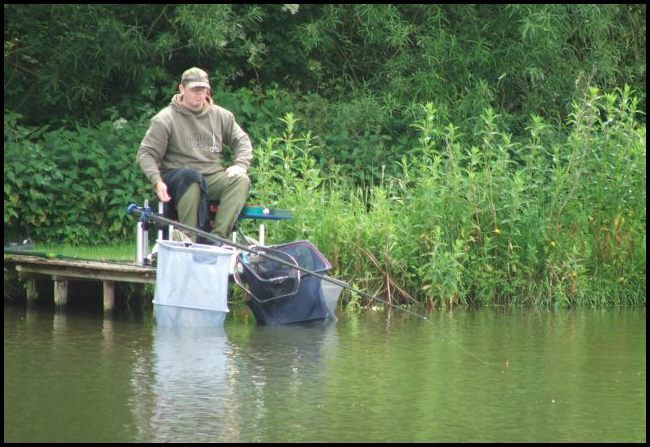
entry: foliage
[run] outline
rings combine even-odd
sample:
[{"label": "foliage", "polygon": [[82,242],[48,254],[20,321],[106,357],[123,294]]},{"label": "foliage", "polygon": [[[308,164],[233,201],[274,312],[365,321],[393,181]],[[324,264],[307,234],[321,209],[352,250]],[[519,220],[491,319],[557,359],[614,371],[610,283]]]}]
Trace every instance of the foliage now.
[{"label": "foliage", "polygon": [[[154,196],[134,158],[150,117],[169,102],[183,70],[197,64],[210,72],[214,101],[233,111],[254,142],[251,201],[296,209],[295,221],[268,223],[271,240],[311,239],[334,262],[335,272],[358,287],[400,303],[425,302],[452,305],[524,303],[564,305],[639,302],[645,297],[645,5],[383,5],[379,4],[231,5],[5,5],[4,213],[5,235],[72,244],[105,244],[132,238],[133,220],[125,216],[126,204]],[[357,295],[347,296],[352,308],[362,301]]]},{"label": "foliage", "polygon": [[571,112],[572,101],[578,98],[585,84],[596,85],[609,90],[624,83],[631,83],[645,99],[644,6],[595,5],[385,5],[324,5],[313,20],[300,25],[294,35],[309,57],[318,61],[322,95],[335,101],[311,127],[339,157],[342,164],[351,161],[349,173],[358,172],[358,165],[367,166],[362,172],[378,179],[379,171],[372,161],[378,159],[397,161],[404,154],[384,151],[386,141],[377,137],[390,138],[389,147],[404,146],[404,131],[417,110],[417,104],[433,102],[442,120],[454,122],[466,135],[476,135],[482,123],[474,118],[486,107],[493,108],[505,129],[518,135],[524,132],[527,117],[535,113],[551,122],[564,122]]},{"label": "foliage", "polygon": [[46,128],[29,128],[16,124],[16,115],[5,115],[4,136],[4,210],[5,240],[8,231],[38,241],[63,241],[73,244],[104,244],[133,237],[133,222],[126,214],[126,206],[132,202],[140,202],[151,195],[151,190],[135,161],[135,151],[146,129],[145,123],[139,122],[130,123],[123,120],[102,123],[98,128],[86,128],[79,126],[74,130],[59,129],[48,132]]},{"label": "foliage", "polygon": [[[489,107],[481,116],[480,142],[477,146],[452,123],[439,127],[436,108],[431,103],[421,106],[421,117],[412,124],[419,143],[397,163],[398,176],[382,175],[379,185],[362,189],[343,175],[341,167],[332,162],[322,169],[315,155],[321,147],[310,131],[297,135],[298,119],[289,112],[280,122],[286,127],[280,136],[272,135],[258,143],[253,167],[251,201],[275,207],[295,209],[295,220],[268,223],[269,243],[310,238],[334,264],[334,274],[375,295],[385,296],[390,303],[427,302],[440,305],[509,304],[563,305],[640,302],[645,296],[645,128],[636,120],[638,102],[628,87],[610,94],[591,88],[575,106],[564,134],[537,115],[530,118],[528,138],[515,141],[497,125],[498,117]],[[16,115],[5,115],[4,222],[6,231],[44,243],[62,241],[72,244],[103,244],[133,240],[133,220],[125,215],[126,204],[154,196],[134,160],[135,149],[145,129],[146,122],[108,121],[96,128],[59,129],[29,128],[16,124]],[[349,296],[353,308],[362,300],[357,296]]]},{"label": "foliage", "polygon": [[[575,102],[568,134],[564,136],[538,116],[531,117],[527,139],[516,142],[495,124],[499,119],[490,108],[481,115],[481,145],[472,145],[453,123],[437,128],[433,104],[422,106],[423,117],[412,125],[421,136],[413,158],[399,161],[400,177],[385,177],[379,186],[368,189],[356,188],[337,173],[322,172],[307,158],[318,149],[309,133],[298,139],[292,132],[296,118],[286,116],[287,132],[281,137],[268,138],[259,149],[256,181],[262,202],[295,209],[296,220],[272,227],[270,234],[275,241],[309,238],[327,255],[337,274],[372,294],[381,296],[394,303],[427,302],[440,305],[511,304],[571,306],[580,304],[637,303],[645,301],[645,127],[636,124],[637,103],[628,87],[619,92],[602,94],[598,89],[589,89],[582,101]],[[352,307],[358,305],[359,297],[349,297]]]},{"label": "foliage", "polygon": [[210,71],[216,99],[224,98],[258,142],[267,135],[263,129],[276,129],[277,117],[291,112],[322,141],[316,155],[322,168],[332,159],[361,186],[377,185],[383,164],[389,174],[396,175],[396,163],[416,141],[407,129],[418,113],[418,104],[435,103],[439,120],[454,123],[465,135],[476,135],[482,125],[477,115],[490,106],[504,129],[517,137],[524,135],[528,117],[535,114],[552,123],[565,122],[586,84],[608,91],[627,82],[638,92],[641,111],[645,110],[645,5],[543,5],[303,4],[130,5],[29,5],[5,4],[5,37],[4,54],[5,110],[21,114],[21,124],[75,127],[78,123],[96,125],[117,115],[133,121],[146,115],[143,104],[159,108],[167,104],[183,70],[196,64]]},{"label": "foliage", "polygon": [[96,123],[106,118],[112,107],[117,107],[127,119],[140,114],[138,104],[165,101],[177,83],[181,72],[201,59],[203,66],[211,67],[219,62],[221,76],[225,78],[240,76],[235,64],[223,64],[223,56],[248,57],[255,64],[255,44],[247,36],[248,28],[254,29],[261,18],[256,6],[239,12],[234,5],[130,5],[128,9],[118,5],[13,5],[5,5],[5,39],[4,56],[5,78],[5,102],[10,109],[23,114],[30,124],[71,123],[81,118]]}]

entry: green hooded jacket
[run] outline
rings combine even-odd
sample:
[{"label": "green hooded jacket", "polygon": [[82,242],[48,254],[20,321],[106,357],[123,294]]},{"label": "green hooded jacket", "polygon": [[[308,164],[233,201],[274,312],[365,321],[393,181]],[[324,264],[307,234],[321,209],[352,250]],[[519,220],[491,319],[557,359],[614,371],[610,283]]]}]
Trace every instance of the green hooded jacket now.
[{"label": "green hooded jacket", "polygon": [[162,174],[169,170],[179,168],[193,168],[204,174],[211,174],[224,170],[223,161],[223,145],[229,146],[233,152],[233,163],[247,170],[252,159],[252,146],[248,136],[235,121],[233,113],[217,105],[206,105],[200,112],[193,112],[180,104],[180,94],[176,94],[168,105],[151,119],[149,128],[142,141],[136,157],[140,166],[152,185],[162,181]]}]

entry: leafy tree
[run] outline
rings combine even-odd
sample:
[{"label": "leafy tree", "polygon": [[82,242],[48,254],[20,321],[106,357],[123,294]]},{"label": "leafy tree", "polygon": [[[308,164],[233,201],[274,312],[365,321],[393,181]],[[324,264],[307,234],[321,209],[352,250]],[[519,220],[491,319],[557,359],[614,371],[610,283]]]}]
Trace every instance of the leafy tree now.
[{"label": "leafy tree", "polygon": [[537,115],[555,123],[565,123],[572,111],[572,103],[592,86],[608,91],[627,84],[639,95],[641,112],[645,112],[645,5],[582,4],[476,5],[376,4],[158,5],[11,5],[5,5],[5,43],[4,47],[5,111],[19,114],[19,124],[73,128],[78,124],[98,125],[106,120],[147,118],[170,100],[183,70],[196,64],[211,72],[215,100],[233,109],[256,142],[267,136],[269,130],[277,130],[280,116],[292,111],[306,129],[311,130],[321,143],[316,155],[323,167],[336,160],[361,184],[377,183],[384,168],[391,170],[395,160],[412,155],[418,143],[409,124],[419,118],[420,104],[432,102],[437,110],[434,127],[453,121],[462,132],[479,139],[481,110],[492,108],[498,124],[518,138],[525,134],[529,115]]}]

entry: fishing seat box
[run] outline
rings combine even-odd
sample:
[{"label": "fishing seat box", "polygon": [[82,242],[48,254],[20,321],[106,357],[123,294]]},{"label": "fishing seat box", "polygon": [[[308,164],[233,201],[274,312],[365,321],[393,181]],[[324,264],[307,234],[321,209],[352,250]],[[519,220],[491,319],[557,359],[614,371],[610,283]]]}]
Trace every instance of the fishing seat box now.
[{"label": "fishing seat box", "polygon": [[231,260],[234,253],[234,249],[192,243],[158,240],[159,247],[157,265],[155,292],[153,303],[156,324],[162,326],[217,326],[222,325],[229,310],[227,304],[228,278]]}]

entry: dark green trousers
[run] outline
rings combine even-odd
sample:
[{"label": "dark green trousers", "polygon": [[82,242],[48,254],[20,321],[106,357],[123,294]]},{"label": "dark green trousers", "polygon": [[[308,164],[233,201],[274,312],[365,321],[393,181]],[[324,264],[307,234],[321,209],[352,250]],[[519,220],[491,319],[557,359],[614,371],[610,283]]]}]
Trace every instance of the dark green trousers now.
[{"label": "dark green trousers", "polygon": [[[209,175],[204,175],[208,187],[207,201],[220,201],[214,224],[211,232],[220,237],[229,239],[235,223],[249,195],[250,183],[248,176],[244,175],[229,178],[224,171]],[[193,183],[177,203],[177,210],[179,221],[186,225],[197,227],[198,221],[198,212],[200,196],[199,183]],[[196,240],[196,235],[191,235],[192,240]]]}]

